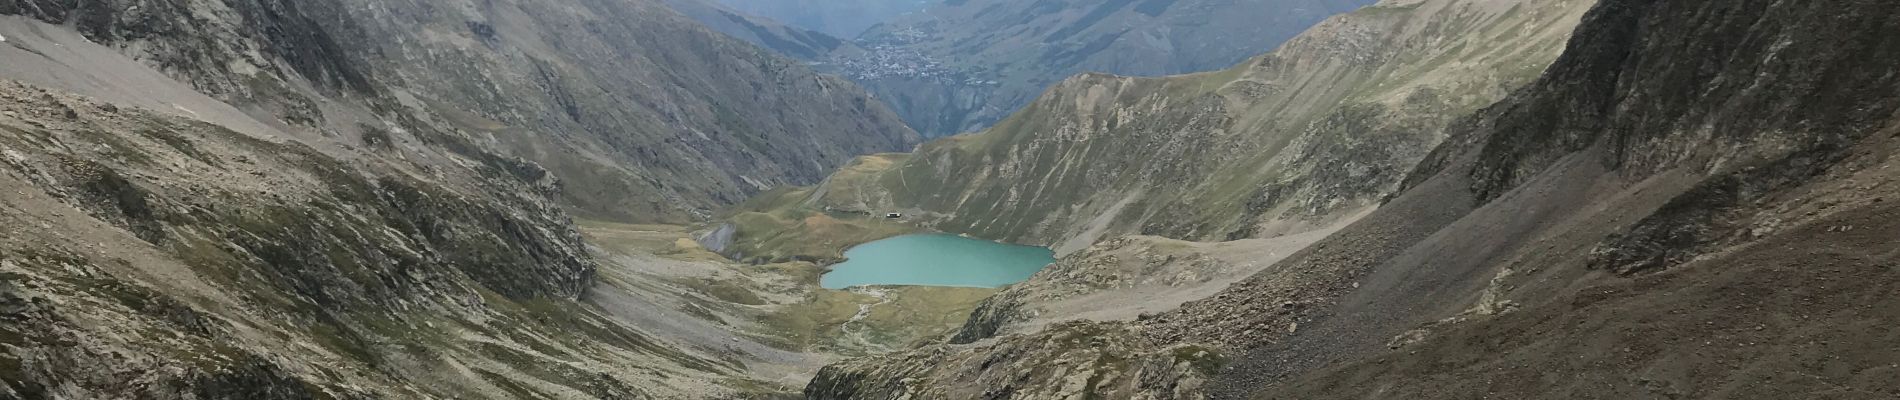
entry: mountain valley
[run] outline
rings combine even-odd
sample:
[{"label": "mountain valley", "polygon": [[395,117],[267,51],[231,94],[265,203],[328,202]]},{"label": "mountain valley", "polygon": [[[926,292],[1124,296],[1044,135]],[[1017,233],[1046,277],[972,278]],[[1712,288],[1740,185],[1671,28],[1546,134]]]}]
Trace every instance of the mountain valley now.
[{"label": "mountain valley", "polygon": [[[1895,398],[1895,290],[1900,104],[1900,4],[1882,0],[1322,0],[996,1],[524,0],[470,1],[0,0],[0,399],[1042,399]],[[991,248],[1046,266],[1018,283],[958,279],[971,287],[833,283],[832,267],[903,268],[985,261]]]}]

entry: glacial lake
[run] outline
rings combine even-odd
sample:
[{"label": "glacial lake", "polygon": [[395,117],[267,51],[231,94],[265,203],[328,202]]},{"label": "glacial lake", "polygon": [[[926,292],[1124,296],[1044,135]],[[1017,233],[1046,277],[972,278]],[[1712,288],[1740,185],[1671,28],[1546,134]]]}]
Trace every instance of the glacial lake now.
[{"label": "glacial lake", "polygon": [[1053,252],[1046,248],[999,243],[945,234],[913,234],[889,238],[852,247],[845,252],[846,261],[832,266],[830,271],[821,277],[820,285],[828,290],[870,285],[896,285],[994,288],[1022,281],[1054,261]]}]

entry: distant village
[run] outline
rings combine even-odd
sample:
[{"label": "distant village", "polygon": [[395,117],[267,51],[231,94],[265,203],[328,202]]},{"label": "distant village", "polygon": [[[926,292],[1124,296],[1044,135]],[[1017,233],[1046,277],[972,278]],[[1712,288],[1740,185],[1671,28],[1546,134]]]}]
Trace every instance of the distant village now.
[{"label": "distant village", "polygon": [[998,82],[982,78],[973,73],[949,67],[940,61],[915,49],[912,45],[931,39],[931,34],[913,26],[884,35],[860,40],[857,44],[866,51],[861,54],[834,59],[833,63],[838,73],[854,80],[870,80],[886,78],[934,79],[943,82],[958,82],[965,86],[995,86]]}]

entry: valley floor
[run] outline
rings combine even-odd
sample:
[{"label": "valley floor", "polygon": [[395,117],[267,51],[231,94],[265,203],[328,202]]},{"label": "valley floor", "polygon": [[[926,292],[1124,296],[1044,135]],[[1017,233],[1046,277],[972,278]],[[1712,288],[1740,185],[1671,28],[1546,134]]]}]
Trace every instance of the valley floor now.
[{"label": "valley floor", "polygon": [[910,348],[920,343],[943,337],[961,325],[978,302],[996,291],[990,288],[883,287],[830,290],[817,287],[824,267],[810,262],[794,261],[754,265],[733,262],[698,245],[688,227],[668,225],[635,225],[583,220],[579,226],[602,264],[600,280],[583,299],[627,323],[682,348],[694,349],[715,358],[730,358],[744,363],[748,375],[778,386],[761,389],[767,392],[794,393],[802,389],[819,367],[847,356],[860,356]]}]

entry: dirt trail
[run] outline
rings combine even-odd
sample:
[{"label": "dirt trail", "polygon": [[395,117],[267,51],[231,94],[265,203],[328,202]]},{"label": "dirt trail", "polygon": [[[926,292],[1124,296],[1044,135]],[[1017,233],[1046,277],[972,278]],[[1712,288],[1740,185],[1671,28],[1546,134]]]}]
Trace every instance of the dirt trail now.
[{"label": "dirt trail", "polygon": [[866,332],[862,330],[852,331],[851,326],[869,317],[875,308],[892,303],[896,299],[888,289],[866,288],[853,288],[851,292],[870,296],[878,299],[878,303],[858,305],[858,312],[843,323],[839,327],[849,341],[859,344],[864,348],[879,353],[893,351],[894,349],[865,337]]}]

